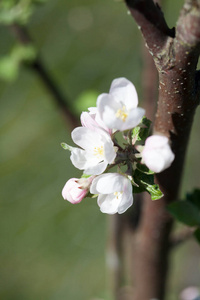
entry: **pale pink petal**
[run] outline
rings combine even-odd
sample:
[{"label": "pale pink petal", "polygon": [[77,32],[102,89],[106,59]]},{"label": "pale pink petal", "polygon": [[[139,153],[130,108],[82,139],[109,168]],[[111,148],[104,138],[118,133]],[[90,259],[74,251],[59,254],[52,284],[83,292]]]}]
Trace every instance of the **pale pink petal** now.
[{"label": "pale pink petal", "polygon": [[113,81],[111,85],[110,92],[110,94],[119,102],[123,102],[127,108],[128,109],[132,109],[137,107],[138,103],[138,98],[136,90],[133,84],[128,79],[124,78],[118,78],[114,80]]},{"label": "pale pink petal", "polygon": [[87,112],[82,112],[81,114],[81,118],[80,116],[82,126],[92,129],[95,127],[98,127],[98,125],[94,118],[95,118],[95,115],[93,115]]},{"label": "pale pink petal", "polygon": [[78,179],[76,178],[70,178],[66,183],[62,191],[62,195],[65,200],[67,200],[73,204],[76,204],[82,201],[82,200],[86,195],[88,193],[88,189],[82,189],[78,183]]}]

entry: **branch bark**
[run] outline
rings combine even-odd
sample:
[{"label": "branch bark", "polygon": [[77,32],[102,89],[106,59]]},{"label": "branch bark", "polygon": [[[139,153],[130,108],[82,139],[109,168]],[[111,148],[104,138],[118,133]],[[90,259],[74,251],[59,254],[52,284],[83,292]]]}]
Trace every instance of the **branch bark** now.
[{"label": "branch bark", "polygon": [[185,156],[191,128],[196,108],[199,103],[199,73],[195,72],[200,52],[200,0],[190,0],[186,1],[181,11],[176,30],[168,28],[163,15],[158,5],[150,0],[126,0],[126,4],[141,30],[145,40],[147,48],[153,57],[159,76],[159,96],[156,117],[154,127],[154,133],[168,136],[171,142],[172,149],[175,154],[175,160],[170,168],[156,176],[161,189],[165,195],[161,200],[154,202],[145,199],[142,211],[140,225],[137,231],[134,244],[135,274],[135,289],[134,300],[145,300],[153,298],[164,299],[165,295],[166,278],[169,263],[170,241],[170,235],[173,224],[173,220],[166,210],[166,205],[177,199],[179,191],[183,169]]}]

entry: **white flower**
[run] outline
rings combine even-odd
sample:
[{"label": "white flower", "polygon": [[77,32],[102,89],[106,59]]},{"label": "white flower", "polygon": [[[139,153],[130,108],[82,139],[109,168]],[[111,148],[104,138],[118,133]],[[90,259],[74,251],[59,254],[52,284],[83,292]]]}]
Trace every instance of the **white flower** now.
[{"label": "white flower", "polygon": [[198,300],[200,299],[200,295],[198,287],[192,286],[190,286],[186,288],[181,292],[180,297],[179,299],[182,300]]},{"label": "white flower", "polygon": [[144,148],[141,154],[142,156],[142,163],[146,164],[149,169],[157,173],[159,173],[166,169],[170,166],[173,161],[175,156],[171,149],[169,145],[169,140],[166,136],[154,135],[147,138],[145,144]]},{"label": "white flower", "polygon": [[100,116],[107,127],[113,129],[122,131],[133,128],[139,124],[143,116],[144,116],[145,110],[137,107],[138,103],[138,98],[136,90],[134,86],[130,81],[125,78],[119,78],[114,80],[113,79],[109,93],[109,94],[104,93],[99,96],[97,100],[97,108],[99,112]]},{"label": "white flower", "polygon": [[124,212],[133,204],[132,185],[128,178],[118,173],[107,173],[96,177],[92,182],[90,189],[90,192],[94,194],[99,194],[97,202],[100,208],[101,212],[109,214],[113,214],[118,213],[120,214]]},{"label": "white flower", "polygon": [[98,128],[104,129],[106,131],[110,134],[112,133],[112,130],[108,129],[108,128],[101,119],[99,114],[97,110],[97,107],[92,107],[88,108],[89,112],[82,112],[80,117],[82,126],[85,127],[95,130]]},{"label": "white flower", "polygon": [[99,128],[95,131],[89,128],[83,127],[78,127],[73,130],[71,135],[74,142],[83,149],[77,148],[72,148],[70,159],[75,167],[84,171],[85,174],[94,175],[98,175],[105,171],[107,165],[113,163],[116,156],[116,153],[114,145],[109,134]]}]

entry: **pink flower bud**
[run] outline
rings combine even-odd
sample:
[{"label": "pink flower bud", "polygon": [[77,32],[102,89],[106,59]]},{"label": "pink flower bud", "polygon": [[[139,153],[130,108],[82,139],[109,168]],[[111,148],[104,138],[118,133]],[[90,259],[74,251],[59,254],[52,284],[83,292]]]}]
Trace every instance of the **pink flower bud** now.
[{"label": "pink flower bud", "polygon": [[83,187],[79,179],[75,178],[70,178],[66,183],[62,191],[62,195],[65,201],[66,200],[67,200],[73,204],[76,204],[82,201],[82,199],[86,196],[87,192],[88,194],[89,182],[87,187]]}]

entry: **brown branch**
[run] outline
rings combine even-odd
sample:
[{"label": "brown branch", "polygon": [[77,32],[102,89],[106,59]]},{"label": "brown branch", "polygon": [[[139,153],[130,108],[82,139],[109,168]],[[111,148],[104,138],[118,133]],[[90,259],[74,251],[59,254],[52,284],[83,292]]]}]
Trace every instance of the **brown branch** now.
[{"label": "brown branch", "polygon": [[136,262],[135,267],[135,290],[134,299],[144,300],[153,298],[164,299],[166,279],[169,262],[170,241],[170,237],[173,221],[166,209],[167,204],[177,199],[180,185],[186,151],[194,115],[196,108],[199,103],[199,75],[196,71],[196,67],[199,55],[200,31],[200,4],[199,0],[193,0],[186,1],[177,24],[177,31],[176,38],[168,28],[159,8],[150,0],[127,0],[126,2],[130,10],[132,15],[141,29],[147,45],[154,59],[159,75],[159,97],[156,118],[154,128],[154,133],[162,134],[168,136],[171,141],[172,149],[175,154],[175,160],[171,167],[164,172],[157,175],[157,180],[165,196],[161,200],[152,202],[145,199],[141,216],[140,224],[137,234],[134,253]]},{"label": "brown branch", "polygon": [[[62,94],[55,82],[52,78],[49,73],[46,69],[41,59],[40,59],[38,55],[29,65],[37,74],[43,83],[47,90],[53,97],[54,101],[61,112],[69,127],[70,126],[72,130],[75,127],[79,125],[79,122],[77,117],[74,113],[69,100],[65,97]],[[21,26],[17,24],[11,26],[11,29],[14,34],[19,42],[22,44],[26,45],[33,44],[30,36],[26,28]]]},{"label": "brown branch", "polygon": [[175,34],[174,29],[170,29],[167,25],[162,12],[158,4],[156,4],[151,0],[125,0],[126,3],[133,17],[141,30],[147,45],[151,54],[155,56],[159,55],[162,51],[162,49],[165,45],[169,36],[173,38]]},{"label": "brown branch", "polygon": [[143,94],[142,99],[144,104],[145,112],[145,116],[153,122],[154,122],[155,117],[156,105],[156,101],[158,94],[158,76],[154,61],[152,57],[147,50],[143,45],[143,66],[144,64],[142,75],[142,88]]},{"label": "brown branch", "polygon": [[119,215],[117,214],[113,216],[109,216],[109,222],[108,241],[106,253],[106,258],[108,274],[109,282],[109,290],[111,291],[112,295],[115,300],[120,300],[120,291],[123,285],[124,275],[124,268],[123,237],[124,225],[123,218],[124,220],[123,215]]},{"label": "brown branch", "polygon": [[173,234],[170,239],[170,247],[173,248],[178,246],[182,244],[186,241],[193,237],[193,234],[195,230],[194,228],[187,227],[183,229],[183,230]]}]

